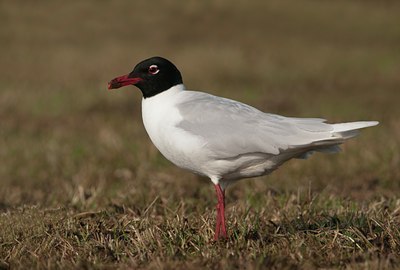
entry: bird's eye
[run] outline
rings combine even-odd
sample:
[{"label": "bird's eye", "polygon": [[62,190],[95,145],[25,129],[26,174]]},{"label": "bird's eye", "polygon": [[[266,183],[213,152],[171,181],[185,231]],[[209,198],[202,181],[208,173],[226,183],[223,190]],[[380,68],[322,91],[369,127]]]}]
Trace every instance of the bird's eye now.
[{"label": "bird's eye", "polygon": [[151,65],[148,70],[148,74],[149,73],[153,75],[157,74],[159,71],[159,69],[157,65]]}]

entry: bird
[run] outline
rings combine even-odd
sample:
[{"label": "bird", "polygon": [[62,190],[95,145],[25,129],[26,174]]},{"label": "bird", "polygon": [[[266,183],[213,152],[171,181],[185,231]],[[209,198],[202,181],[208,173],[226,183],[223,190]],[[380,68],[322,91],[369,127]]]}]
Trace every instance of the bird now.
[{"label": "bird", "polygon": [[146,130],[152,142],[164,157],[179,167],[209,178],[214,185],[217,197],[215,230],[213,239],[217,241],[228,237],[225,218],[225,191],[228,186],[241,179],[256,177],[269,174],[285,162],[293,158],[306,159],[314,152],[335,153],[340,151],[339,145],[359,134],[359,129],[378,125],[378,121],[364,121],[330,124],[320,118],[301,118],[287,117],[270,113],[265,113],[249,105],[233,100],[217,96],[204,92],[187,90],[184,85],[181,73],[172,62],[162,57],[156,56],[140,61],[130,73],[113,79],[108,84],[109,90],[131,85],[136,86],[142,93],[142,119]]}]

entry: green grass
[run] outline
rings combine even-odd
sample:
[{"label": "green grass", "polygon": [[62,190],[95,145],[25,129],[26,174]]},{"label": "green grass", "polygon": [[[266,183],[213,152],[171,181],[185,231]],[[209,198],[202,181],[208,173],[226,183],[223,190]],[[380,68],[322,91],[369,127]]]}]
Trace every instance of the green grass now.
[{"label": "green grass", "polygon": [[[400,151],[400,51],[399,4],[394,1],[305,1],[221,1],[215,4],[202,1],[182,3],[177,1],[133,3],[129,1],[40,2],[2,1],[0,7],[0,269],[87,268],[183,269],[194,268],[229,269],[295,269],[299,268],[394,269],[399,267]],[[137,62],[154,54],[170,58],[182,71],[186,86],[191,89],[208,89],[211,93],[243,101],[265,111],[291,116],[326,118],[330,121],[379,120],[380,126],[363,131],[361,136],[347,143],[339,155],[316,154],[307,161],[293,160],[269,176],[241,181],[227,190],[227,211],[229,239],[218,243],[212,242],[216,200],[211,182],[176,168],[162,157],[151,143],[141,121],[140,94],[136,89],[106,90],[108,80],[130,71]]]}]

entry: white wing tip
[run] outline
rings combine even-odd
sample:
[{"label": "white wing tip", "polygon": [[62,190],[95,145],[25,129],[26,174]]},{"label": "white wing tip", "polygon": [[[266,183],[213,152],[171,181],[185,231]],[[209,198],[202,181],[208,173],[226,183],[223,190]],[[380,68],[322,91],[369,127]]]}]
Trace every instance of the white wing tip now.
[{"label": "white wing tip", "polygon": [[380,123],[377,121],[359,121],[357,122],[353,122],[334,124],[332,125],[334,129],[333,132],[336,133],[344,132],[354,130],[370,127],[378,125]]},{"label": "white wing tip", "polygon": [[357,136],[359,133],[359,129],[375,126],[379,124],[379,122],[377,121],[359,121],[357,122],[341,123],[337,124],[333,124],[333,132],[334,136],[336,136],[340,137],[344,139],[348,139]]},{"label": "white wing tip", "polygon": [[379,124],[379,121],[369,121],[366,123],[370,123],[369,127],[370,126],[375,126]]},{"label": "white wing tip", "polygon": [[364,126],[366,127],[370,127],[375,126],[379,124],[379,121],[361,121],[357,122],[354,123],[358,123],[366,125]]}]

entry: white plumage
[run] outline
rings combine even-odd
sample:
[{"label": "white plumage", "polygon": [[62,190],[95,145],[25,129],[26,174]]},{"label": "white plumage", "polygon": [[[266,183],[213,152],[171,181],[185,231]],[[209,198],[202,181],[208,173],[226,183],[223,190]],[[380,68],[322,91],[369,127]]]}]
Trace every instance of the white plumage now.
[{"label": "white plumage", "polygon": [[248,105],[235,101],[201,92],[185,90],[184,86],[180,84],[152,97],[143,99],[142,103],[143,119],[145,127],[151,139],[155,145],[165,157],[178,166],[208,177],[216,184],[221,184],[224,188],[232,182],[242,178],[259,176],[271,172],[284,162],[292,158],[306,158],[315,151],[332,153],[341,150],[338,146],[346,140],[357,135],[358,129],[376,125],[378,122],[370,121],[334,124],[327,124],[324,119],[314,118],[294,118],[264,113]]},{"label": "white plumage", "polygon": [[225,195],[224,191],[228,185],[239,179],[258,176],[268,174],[284,162],[292,158],[306,158],[316,151],[328,153],[339,152],[340,144],[358,134],[358,129],[377,125],[378,122],[370,121],[334,124],[325,123],[325,119],[313,118],[294,118],[264,113],[246,104],[200,92],[185,90],[180,72],[173,63],[162,57],[152,57],[137,64],[131,73],[117,77],[110,81],[108,85],[109,90],[129,85],[136,85],[143,93],[142,110],[143,122],[152,141],[164,156],[178,166],[196,173],[209,177],[215,185],[216,194],[218,199],[216,225],[214,240],[227,237],[225,218]]}]

